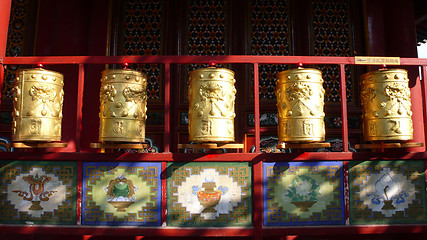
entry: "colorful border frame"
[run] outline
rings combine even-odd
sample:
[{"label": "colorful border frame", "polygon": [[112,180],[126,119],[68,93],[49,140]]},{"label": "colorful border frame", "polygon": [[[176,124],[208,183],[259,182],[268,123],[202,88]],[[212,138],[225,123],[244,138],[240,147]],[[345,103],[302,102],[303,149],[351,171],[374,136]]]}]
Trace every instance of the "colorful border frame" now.
[{"label": "colorful border frame", "polygon": [[[160,226],[162,213],[161,211],[162,185],[161,177],[162,163],[124,162],[85,162],[83,165],[83,183],[82,206],[82,224],[87,225],[126,225],[149,226]],[[133,188],[134,194],[128,199],[120,198],[120,192],[116,189],[109,189],[117,178],[119,182],[129,181],[128,187]],[[119,202],[128,203],[127,207],[116,207],[115,203]],[[117,190],[119,194],[114,193],[115,198],[110,198],[107,193],[111,190],[113,192]]]},{"label": "colorful border frame", "polygon": [[[167,187],[167,216],[168,226],[183,227],[221,227],[244,226],[251,226],[252,222],[251,212],[252,212],[251,192],[252,170],[250,163],[244,162],[205,162],[201,163],[169,163],[167,169],[168,178]],[[199,193],[204,194],[206,182],[216,183],[215,188],[217,192],[221,191],[221,197],[218,203],[214,206],[208,207],[202,203],[199,197]]]},{"label": "colorful border frame", "polygon": [[[70,225],[75,225],[77,221],[76,211],[77,197],[77,162],[61,162],[5,161],[0,163],[0,207],[1,211],[0,218],[0,223],[15,224],[47,224]],[[13,201],[19,201],[20,208],[29,209],[26,211],[21,211],[12,204]],[[15,196],[8,197],[8,187],[15,187],[15,189],[10,189]],[[38,205],[40,209],[29,210]],[[23,199],[31,197],[31,201]],[[28,178],[30,175],[34,181]],[[42,210],[46,211],[40,212]]]},{"label": "colorful border frame", "polygon": [[263,193],[264,209],[263,214],[265,226],[308,225],[337,225],[345,223],[345,219],[343,181],[343,162],[263,162]]},{"label": "colorful border frame", "polygon": [[[350,211],[350,220],[352,224],[393,224],[422,223],[426,222],[426,215],[425,170],[424,161],[377,161],[355,162],[349,163]],[[387,205],[386,200],[392,202]]]}]

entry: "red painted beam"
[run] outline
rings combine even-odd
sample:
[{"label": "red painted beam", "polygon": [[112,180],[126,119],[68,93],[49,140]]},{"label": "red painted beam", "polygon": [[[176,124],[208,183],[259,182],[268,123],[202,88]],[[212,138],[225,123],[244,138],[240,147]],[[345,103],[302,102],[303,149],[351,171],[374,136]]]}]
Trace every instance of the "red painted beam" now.
[{"label": "red painted beam", "polygon": [[164,227],[154,228],[131,227],[127,226],[125,227],[103,226],[96,227],[82,226],[39,226],[16,226],[0,225],[0,233],[5,234],[27,234],[36,235],[40,234],[59,235],[91,235],[114,236],[145,236],[168,237],[181,237],[188,236],[211,237],[240,237],[251,236],[254,234],[252,228],[242,228],[238,227],[234,228],[173,228]]},{"label": "red painted beam", "polygon": [[43,160],[50,161],[97,161],[101,162],[108,161],[127,161],[132,162],[136,161],[157,162],[161,161],[168,162],[206,162],[210,161],[227,162],[257,162],[261,161],[270,162],[303,161],[381,161],[412,160],[416,161],[423,160],[427,160],[427,152],[415,152],[411,153],[391,152],[378,153],[360,152],[314,152],[292,153],[236,153],[214,154],[206,154],[198,153],[194,154],[188,153],[98,153],[89,153],[83,152],[79,153],[67,152],[55,152],[51,153],[33,152],[2,152],[0,155],[0,160],[7,160],[16,161],[20,160],[33,161],[39,161]]},{"label": "red painted beam", "polygon": [[[256,230],[252,228],[239,228],[241,227],[231,228],[178,228],[164,227],[152,228],[130,227],[98,226],[99,227],[81,226],[45,226],[41,225],[37,226],[18,226],[0,225],[0,232],[3,234],[27,234],[35,235],[42,234],[65,235],[84,235],[127,236],[143,236],[174,237],[196,236],[205,237],[237,237],[254,236]],[[261,230],[264,237],[283,236],[287,235],[310,236],[347,235],[376,234],[385,234],[410,233],[417,234],[427,232],[427,224],[415,224],[413,225],[382,225],[328,226],[312,226],[290,227],[277,227],[271,228],[265,227]]]},{"label": "red painted beam", "polygon": [[[355,65],[354,57],[342,57],[320,56],[264,56],[242,55],[201,56],[178,55],[164,55],[162,56],[39,56],[17,57],[4,57],[4,64],[24,65],[51,64],[121,64],[125,62],[130,63],[150,63],[154,64],[169,63],[181,64],[192,63],[208,63],[212,62],[221,63],[234,63],[251,64],[255,63],[264,64],[294,64],[301,63],[305,65],[312,64],[346,64]],[[400,66],[411,65],[427,65],[427,58],[400,58]]]},{"label": "red painted beam", "polygon": [[354,64],[354,57],[335,57],[313,56],[263,56],[241,55],[204,56],[174,55],[164,55],[162,56],[49,56],[15,57],[6,57],[4,60],[6,64],[10,64],[35,65],[39,63],[46,64],[117,64],[121,64],[125,62],[130,63],[151,63],[155,64],[164,63],[175,63],[179,64],[192,63],[209,63],[213,62],[218,63],[242,63],[251,64],[255,63],[266,64],[291,64],[295,63],[314,64]]}]

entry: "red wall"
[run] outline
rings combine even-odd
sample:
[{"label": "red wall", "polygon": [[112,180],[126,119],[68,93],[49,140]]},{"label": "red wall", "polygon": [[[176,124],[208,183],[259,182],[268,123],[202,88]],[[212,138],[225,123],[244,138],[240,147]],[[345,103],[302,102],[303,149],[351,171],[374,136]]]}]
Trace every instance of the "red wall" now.
[{"label": "red wall", "polygon": [[[106,54],[106,50],[108,22],[108,5],[109,1],[97,0],[88,1],[84,0],[63,1],[51,0],[39,1],[39,14],[36,37],[34,55],[38,56],[51,55],[56,55],[69,56],[73,55],[84,56],[101,56]],[[97,142],[99,121],[98,115],[99,109],[99,89],[100,85],[101,71],[105,69],[104,65],[85,66],[85,88],[83,101],[82,138],[82,151],[89,149],[90,142]],[[65,99],[64,99],[62,139],[64,142],[68,142],[68,147],[64,149],[57,149],[57,151],[68,151],[72,152],[76,150],[76,145],[74,140],[76,135],[76,116],[78,65],[58,65],[56,66],[45,66],[46,69],[58,71],[64,74],[64,85]]]}]

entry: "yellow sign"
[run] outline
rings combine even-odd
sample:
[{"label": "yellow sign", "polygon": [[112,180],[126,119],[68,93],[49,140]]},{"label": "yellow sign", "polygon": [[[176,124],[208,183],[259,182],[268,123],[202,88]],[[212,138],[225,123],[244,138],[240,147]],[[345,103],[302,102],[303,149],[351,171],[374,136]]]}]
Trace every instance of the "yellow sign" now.
[{"label": "yellow sign", "polygon": [[356,56],[355,59],[355,64],[377,65],[400,65],[400,58],[398,57],[368,57]]}]

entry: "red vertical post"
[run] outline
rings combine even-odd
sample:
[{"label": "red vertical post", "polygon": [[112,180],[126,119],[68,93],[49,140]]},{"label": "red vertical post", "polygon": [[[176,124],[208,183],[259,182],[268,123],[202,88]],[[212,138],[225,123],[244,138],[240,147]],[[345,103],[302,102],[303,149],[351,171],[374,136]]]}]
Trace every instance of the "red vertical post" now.
[{"label": "red vertical post", "polygon": [[1,0],[0,3],[0,57],[4,57],[6,55],[6,51],[7,39],[9,22],[10,18],[11,0]]},{"label": "red vertical post", "polygon": [[[1,0],[0,3],[0,58],[1,58],[5,57],[6,53],[7,38],[10,15],[11,4],[11,0]],[[0,65],[0,93],[1,93],[3,85],[4,75],[4,67],[1,60]],[[0,98],[0,104],[1,102],[1,96]]]},{"label": "red vertical post", "polygon": [[170,150],[170,142],[171,144],[170,135],[171,137],[170,130],[170,80],[170,63],[165,63],[164,67],[165,85],[165,94],[164,92],[165,99],[164,112],[165,110],[164,117],[164,152],[169,154]]},{"label": "red vertical post", "polygon": [[260,112],[259,107],[260,109],[259,98],[259,65],[258,63],[254,63],[253,68],[254,66],[254,113],[255,133],[255,152],[258,153],[260,152],[260,118],[259,116]]},{"label": "red vertical post", "polygon": [[340,64],[340,86],[341,108],[342,128],[342,137],[343,151],[345,152],[349,152],[348,141],[348,129],[347,110],[347,106],[346,85],[345,70],[345,66],[344,64]]},{"label": "red vertical post", "polygon": [[426,82],[427,74],[427,66],[423,65],[421,75],[422,73],[422,91],[423,105],[424,123],[424,131],[425,141],[427,144],[427,86]]},{"label": "red vertical post", "polygon": [[1,103],[1,98],[2,100],[1,94],[3,86],[4,76],[4,65],[2,64],[3,60],[2,62],[2,58],[0,55],[0,105]]},{"label": "red vertical post", "polygon": [[84,64],[79,64],[78,86],[77,102],[76,127],[76,133],[75,140],[76,148],[76,152],[80,152],[81,144],[81,140],[82,120],[82,114],[83,102],[84,82],[84,75],[85,73],[84,68]]}]

